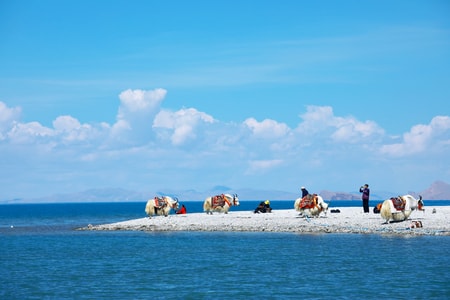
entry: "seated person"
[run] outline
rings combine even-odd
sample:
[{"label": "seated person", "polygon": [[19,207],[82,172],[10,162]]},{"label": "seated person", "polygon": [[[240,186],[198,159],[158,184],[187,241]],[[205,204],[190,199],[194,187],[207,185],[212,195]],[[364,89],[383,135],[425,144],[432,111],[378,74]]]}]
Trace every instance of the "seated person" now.
[{"label": "seated person", "polygon": [[265,200],[267,201],[260,202],[256,209],[255,208],[254,213],[264,213],[268,212],[270,213],[272,209],[270,206],[270,202],[269,200]]},{"label": "seated person", "polygon": [[184,203],[180,209],[176,211],[176,214],[185,214],[187,213]]},{"label": "seated person", "polygon": [[373,213],[378,214],[376,213],[380,213],[382,205],[382,203],[378,203],[373,209]]}]

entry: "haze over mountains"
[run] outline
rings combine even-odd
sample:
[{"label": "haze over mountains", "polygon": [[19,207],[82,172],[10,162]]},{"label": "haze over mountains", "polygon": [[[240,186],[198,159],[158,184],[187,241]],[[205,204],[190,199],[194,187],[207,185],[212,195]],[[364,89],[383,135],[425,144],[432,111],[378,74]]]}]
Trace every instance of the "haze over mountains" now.
[{"label": "haze over mountains", "polygon": [[[283,191],[271,190],[239,189],[233,190],[232,188],[224,186],[217,186],[207,191],[160,189],[162,190],[143,192],[126,190],[119,188],[112,188],[92,189],[76,193],[60,194],[56,194],[38,198],[28,199],[0,199],[0,204],[27,203],[45,203],[88,202],[143,202],[158,195],[168,195],[173,197],[177,197],[180,201],[200,201],[209,196],[223,193],[238,194],[241,201],[250,200],[293,200],[299,197],[300,190],[296,193]],[[416,197],[420,195],[426,200],[450,200],[450,185],[442,181],[435,181],[430,187],[422,191],[385,191],[371,190],[371,200],[383,200],[395,196],[406,194],[410,194]],[[322,190],[318,192],[310,190],[310,193],[319,193],[326,200],[360,200],[361,196],[358,190],[347,192]]]}]

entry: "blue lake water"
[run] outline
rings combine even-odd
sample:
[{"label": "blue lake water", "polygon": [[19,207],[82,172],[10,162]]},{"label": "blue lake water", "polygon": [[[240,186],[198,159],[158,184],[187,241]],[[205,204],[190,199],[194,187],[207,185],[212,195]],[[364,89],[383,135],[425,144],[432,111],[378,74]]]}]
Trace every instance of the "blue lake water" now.
[{"label": "blue lake water", "polygon": [[[0,205],[0,299],[7,299],[261,299],[353,299],[357,298],[376,299],[450,299],[450,278],[448,252],[450,248],[450,236],[429,236],[407,237],[354,234],[324,234],[201,232],[173,232],[155,233],[119,231],[107,232],[74,230],[88,224],[108,223],[144,217],[145,203],[77,203],[73,204],[40,204]],[[273,209],[292,209],[293,201],[272,201]],[[240,206],[231,210],[253,210],[259,201],[242,201]],[[334,201],[330,207],[361,206],[360,201]],[[189,212],[201,212],[201,202],[184,202]],[[428,206],[450,205],[450,201],[425,201]]]}]

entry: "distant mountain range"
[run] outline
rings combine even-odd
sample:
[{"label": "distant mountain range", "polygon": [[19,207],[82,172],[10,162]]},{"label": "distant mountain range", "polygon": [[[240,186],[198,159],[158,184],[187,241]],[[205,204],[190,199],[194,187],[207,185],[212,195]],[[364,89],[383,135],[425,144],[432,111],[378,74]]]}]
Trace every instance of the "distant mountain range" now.
[{"label": "distant mountain range", "polygon": [[[296,193],[274,190],[237,189],[237,190],[224,186],[216,186],[209,190],[201,192],[194,190],[179,190],[167,189],[150,192],[140,192],[117,188],[90,189],[82,192],[63,194],[58,194],[37,198],[4,200],[0,200],[0,204],[27,203],[45,203],[88,202],[143,202],[157,195],[166,195],[178,198],[181,201],[197,201],[202,200],[209,196],[223,193],[238,194],[240,200],[284,200],[295,199],[299,197],[300,191]],[[410,194],[415,197],[422,196],[424,200],[450,200],[450,185],[442,181],[435,181],[430,187],[423,191],[419,192],[410,191],[402,194]],[[358,190],[349,192],[339,192],[323,190],[318,193],[326,200],[361,200],[361,195]],[[371,200],[383,200],[399,194],[392,192],[388,192],[376,191],[371,193]]]}]

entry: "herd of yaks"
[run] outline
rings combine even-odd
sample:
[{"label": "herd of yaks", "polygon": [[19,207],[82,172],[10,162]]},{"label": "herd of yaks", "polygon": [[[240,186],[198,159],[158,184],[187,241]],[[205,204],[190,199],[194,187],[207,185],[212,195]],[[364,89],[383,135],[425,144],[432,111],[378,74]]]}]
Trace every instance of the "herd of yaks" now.
[{"label": "herd of yaks", "polygon": [[[424,204],[421,196],[417,199],[408,194],[403,196],[393,197],[382,202],[379,208],[379,212],[386,224],[390,221],[397,222],[407,220],[415,209],[424,211]],[[318,217],[322,212],[326,215],[328,209],[328,205],[320,195],[315,194],[309,198],[299,198],[294,201],[294,209],[302,215],[306,217]],[[231,206],[240,206],[237,194],[221,194],[205,198],[203,209],[208,215],[214,212],[228,213]],[[168,216],[171,209],[177,210],[179,206],[179,200],[166,195],[148,200],[145,209],[146,214],[150,217],[157,215],[161,215]]]}]

